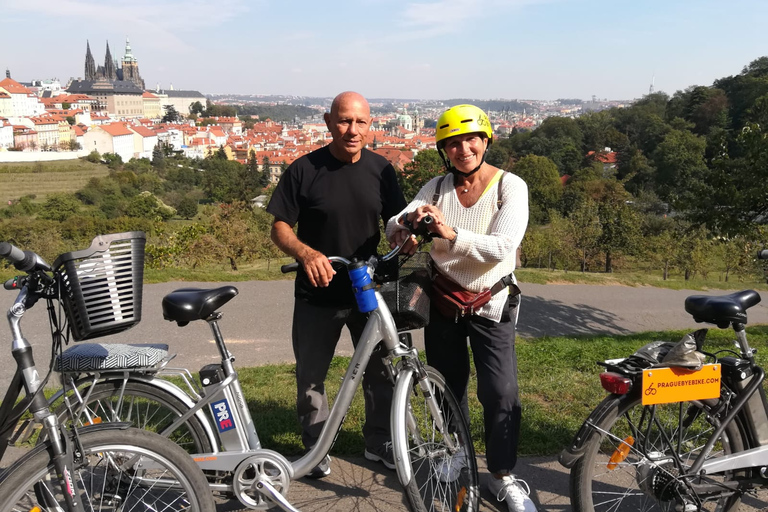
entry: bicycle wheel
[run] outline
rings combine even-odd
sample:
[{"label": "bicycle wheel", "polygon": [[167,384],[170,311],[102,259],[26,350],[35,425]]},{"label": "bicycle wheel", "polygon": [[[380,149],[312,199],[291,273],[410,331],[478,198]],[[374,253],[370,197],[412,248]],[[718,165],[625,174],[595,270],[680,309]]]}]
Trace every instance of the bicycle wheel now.
[{"label": "bicycle wheel", "polygon": [[[712,413],[709,406],[702,402],[686,402],[643,407],[638,396],[624,396],[608,411],[587,442],[584,454],[571,471],[571,502],[576,512],[610,512],[669,511],[682,510],[681,499],[694,505],[701,503],[701,510],[724,512],[738,510],[741,495],[723,490],[723,485],[733,478],[733,474],[722,474],[696,479],[696,484],[712,484],[709,492],[694,493],[676,477],[686,474],[719,423],[719,417]],[[738,426],[732,421],[715,445],[708,459],[743,450],[744,444]]]},{"label": "bicycle wheel", "polygon": [[[78,415],[77,425],[106,422],[129,422],[135,427],[157,433],[164,432],[169,425],[188,410],[187,406],[177,398],[163,389],[139,381],[128,381],[123,389],[123,381],[96,383],[89,396],[89,388],[80,390],[81,396],[88,396],[86,407]],[[164,435],[186,450],[190,454],[211,452],[211,444],[203,426],[196,416],[192,416],[173,431]],[[55,409],[61,421],[69,413],[63,404]],[[81,407],[70,397],[73,411],[78,411]]]},{"label": "bicycle wheel", "polygon": [[428,404],[429,397],[420,389],[416,372],[407,372],[398,378],[392,408],[400,412],[393,417],[393,433],[393,447],[396,458],[409,464],[410,475],[398,475],[404,485],[408,501],[413,512],[469,512],[478,510],[479,495],[477,465],[468,426],[455,397],[447,387],[441,373],[430,367],[425,367],[432,394],[455,447],[459,447],[459,451],[452,450],[437,425]]},{"label": "bicycle wheel", "polygon": [[[156,434],[132,428],[127,430],[106,429],[80,433],[80,439],[83,449],[83,460],[72,470],[71,483],[75,490],[76,499],[82,503],[86,512],[142,512],[167,511],[215,512],[215,505],[204,476],[185,451]],[[0,512],[61,512],[67,510],[49,451],[45,445],[40,445],[10,468],[0,483]]]}]

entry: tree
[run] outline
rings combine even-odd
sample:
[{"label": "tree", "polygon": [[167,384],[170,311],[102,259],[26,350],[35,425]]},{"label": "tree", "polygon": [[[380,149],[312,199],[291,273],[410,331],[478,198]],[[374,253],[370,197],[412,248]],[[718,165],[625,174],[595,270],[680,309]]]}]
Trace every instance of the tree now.
[{"label": "tree", "polygon": [[202,238],[201,243],[206,243],[218,258],[226,258],[232,270],[237,271],[239,261],[254,254],[259,246],[259,237],[253,227],[253,213],[247,204],[240,202],[235,202],[231,204],[224,203],[220,204],[212,216],[208,236]]},{"label": "tree", "polygon": [[176,210],[160,201],[155,195],[148,191],[144,191],[129,200],[125,211],[126,215],[130,217],[135,217],[153,220],[168,220],[176,214]]},{"label": "tree", "polygon": [[402,191],[407,201],[412,200],[421,188],[434,177],[440,175],[445,171],[445,167],[437,151],[437,150],[428,149],[418,153],[413,160],[405,165],[402,171],[398,173],[398,181]]},{"label": "tree", "polygon": [[262,172],[261,181],[262,187],[268,186],[271,181],[271,174],[269,156],[264,156],[262,160],[262,164],[261,171]]},{"label": "tree", "polygon": [[152,166],[157,169],[164,169],[166,164],[165,160],[165,156],[164,152],[160,143],[157,143],[153,149],[152,156]]},{"label": "tree", "polygon": [[652,155],[657,171],[657,189],[660,197],[668,199],[681,208],[685,207],[688,200],[700,200],[688,192],[693,181],[699,181],[706,173],[706,167],[704,156],[706,140],[690,132],[682,130],[671,130],[664,138]]},{"label": "tree", "polygon": [[486,160],[489,164],[502,169],[508,169],[510,157],[507,150],[502,146],[498,144],[492,144],[489,148],[486,155]]},{"label": "tree", "polygon": [[549,220],[549,211],[557,206],[563,194],[563,185],[556,165],[549,158],[533,155],[529,155],[520,159],[511,170],[528,184],[530,217],[532,224],[546,224]]},{"label": "tree", "polygon": [[198,212],[198,202],[193,198],[189,196],[184,196],[180,201],[177,208],[177,212],[179,216],[187,220],[192,218],[196,216]]},{"label": "tree", "polygon": [[40,218],[62,222],[68,218],[77,214],[80,210],[81,204],[74,195],[66,193],[55,193],[48,196],[40,211]]},{"label": "tree", "polygon": [[194,101],[190,106],[190,113],[197,115],[202,115],[205,109],[202,104],[198,101]]},{"label": "tree", "polygon": [[101,161],[101,156],[97,150],[94,150],[86,156],[85,159],[90,162],[95,163],[100,163]]},{"label": "tree", "polygon": [[104,153],[101,158],[106,162],[108,167],[113,170],[117,170],[123,165],[123,161],[121,156],[117,154],[113,153]]},{"label": "tree", "polygon": [[567,219],[568,223],[568,238],[574,248],[579,251],[580,260],[580,268],[582,272],[588,271],[588,261],[594,253],[599,247],[599,239],[602,232],[599,217],[598,206],[596,202],[590,199],[583,202],[573,211]]},{"label": "tree", "polygon": [[165,113],[160,121],[163,123],[175,123],[181,121],[182,117],[180,113],[176,110],[175,106],[171,105],[167,105],[164,107]]}]

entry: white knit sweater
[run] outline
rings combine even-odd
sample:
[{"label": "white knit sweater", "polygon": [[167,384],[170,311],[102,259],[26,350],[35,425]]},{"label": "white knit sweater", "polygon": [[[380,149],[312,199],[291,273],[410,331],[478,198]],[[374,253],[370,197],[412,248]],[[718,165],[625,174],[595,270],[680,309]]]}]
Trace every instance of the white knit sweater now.
[{"label": "white knit sweater", "polygon": [[[453,244],[443,239],[435,239],[431,251],[432,258],[440,272],[446,275],[469,291],[479,292],[491,287],[503,277],[515,271],[516,251],[523,238],[528,222],[528,190],[524,180],[508,172],[502,181],[502,208],[497,208],[498,182],[486,190],[477,203],[468,208],[461,205],[455,190],[453,175],[446,177],[441,186],[441,191],[436,207],[440,209],[448,225],[457,228],[457,237]],[[436,177],[424,186],[410,204],[401,212],[388,221],[386,233],[389,240],[397,229],[406,229],[396,222],[404,212],[411,212],[420,206],[431,203],[435,189],[440,178]],[[507,294],[502,292],[495,295],[492,300],[476,313],[497,322],[501,319],[503,309],[507,301]]]}]

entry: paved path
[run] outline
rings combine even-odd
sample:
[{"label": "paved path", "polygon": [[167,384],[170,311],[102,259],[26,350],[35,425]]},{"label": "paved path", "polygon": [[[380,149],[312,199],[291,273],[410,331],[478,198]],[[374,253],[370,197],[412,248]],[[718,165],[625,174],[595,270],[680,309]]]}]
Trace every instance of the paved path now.
[{"label": "paved path", "polygon": [[[694,328],[698,326],[683,309],[683,300],[689,295],[702,293],[688,290],[675,291],[648,287],[577,285],[528,285],[523,285],[524,295],[518,327],[519,335],[525,337],[605,333],[620,334],[653,330]],[[221,326],[240,367],[293,361],[290,340],[292,309],[292,281],[252,282],[233,283],[240,291],[240,295],[222,309],[224,316]],[[333,459],[331,476],[320,481],[300,481],[292,483],[289,497],[302,511],[375,511],[406,510],[395,473],[360,458]],[[127,332],[111,337],[109,341],[138,343],[159,342],[168,343],[172,352],[179,354],[173,365],[187,367],[193,372],[216,359],[216,351],[207,325],[199,322],[180,328],[162,319],[160,304],[165,293],[180,287],[213,287],[219,285],[208,283],[174,283],[145,285],[142,323]],[[552,458],[523,458],[516,467],[518,474],[532,485],[533,496],[541,511],[569,511],[567,481],[567,472]],[[34,345],[39,368],[46,368],[49,345],[48,323],[44,307],[38,307],[29,313],[22,326],[26,336]],[[768,306],[760,304],[749,310],[749,323],[768,323]],[[7,387],[14,364],[5,357],[0,374],[0,390]],[[492,497],[483,494],[482,512],[501,510]],[[351,355],[351,343],[346,335],[339,344],[338,355]],[[14,298],[12,293],[0,294],[0,309],[6,310]],[[237,503],[222,503],[219,511],[239,509]],[[422,349],[423,341],[419,332],[414,338],[416,345]],[[4,466],[10,457],[3,460]]]}]

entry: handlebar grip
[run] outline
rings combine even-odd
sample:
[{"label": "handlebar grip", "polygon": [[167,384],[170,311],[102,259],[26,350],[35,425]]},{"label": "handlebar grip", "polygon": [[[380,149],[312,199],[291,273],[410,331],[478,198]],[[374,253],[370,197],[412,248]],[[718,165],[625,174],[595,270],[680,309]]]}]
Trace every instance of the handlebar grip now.
[{"label": "handlebar grip", "polygon": [[297,271],[300,267],[300,265],[298,262],[294,262],[289,264],[283,265],[281,267],[281,272],[284,273],[288,273]]},{"label": "handlebar grip", "polygon": [[768,249],[765,249],[758,251],[757,258],[760,259],[768,259]]},{"label": "handlebar grip", "polygon": [[13,245],[7,242],[2,242],[0,245],[0,257],[3,257],[15,264],[24,261],[25,257],[25,252]]},{"label": "handlebar grip", "polygon": [[7,242],[2,242],[0,245],[0,257],[4,257],[13,264],[16,269],[25,272],[33,271],[39,262],[43,264],[43,268],[47,269],[47,265],[32,251],[23,251],[17,247]]}]

